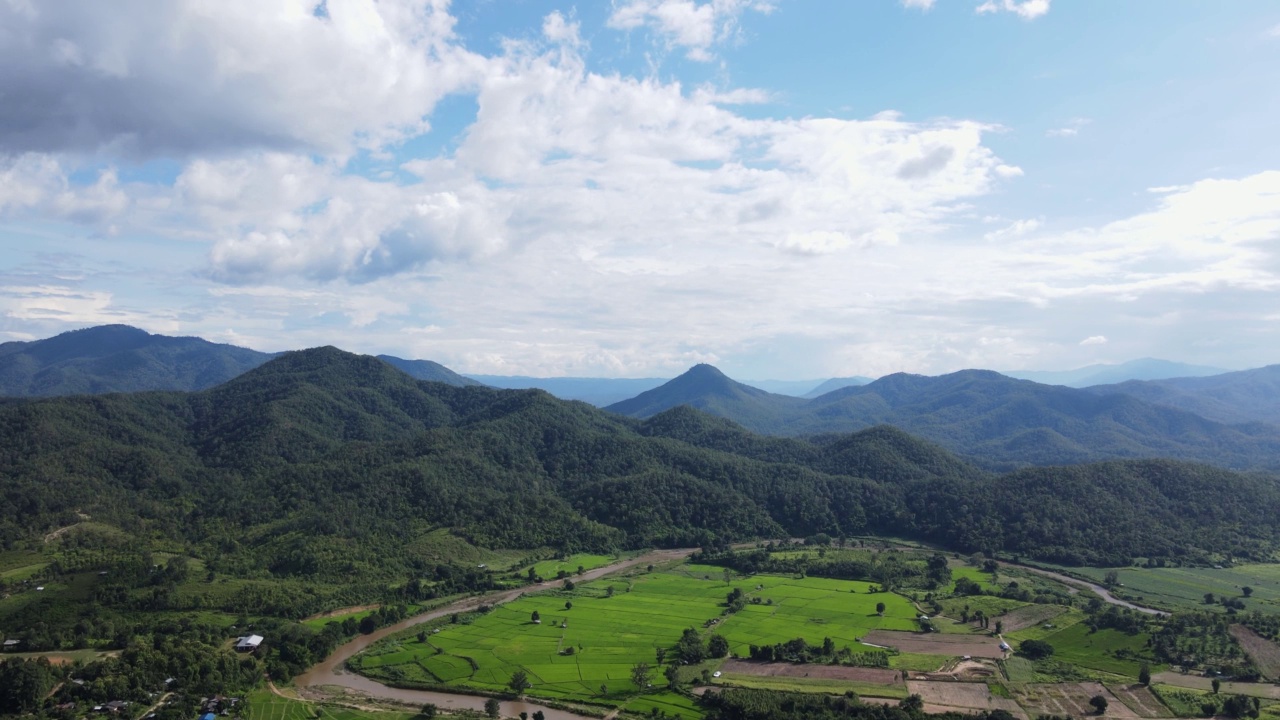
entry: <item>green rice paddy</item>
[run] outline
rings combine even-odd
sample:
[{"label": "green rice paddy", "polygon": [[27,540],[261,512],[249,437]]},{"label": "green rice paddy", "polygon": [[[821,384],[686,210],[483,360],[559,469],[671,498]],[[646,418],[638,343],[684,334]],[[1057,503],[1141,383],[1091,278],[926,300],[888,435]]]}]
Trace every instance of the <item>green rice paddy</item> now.
[{"label": "green rice paddy", "polygon": [[[643,662],[656,666],[656,650],[672,648],[685,628],[696,627],[705,635],[715,632],[725,635],[734,653],[746,654],[750,645],[782,643],[800,636],[817,645],[829,636],[838,644],[857,648],[857,640],[871,629],[914,630],[916,609],[903,597],[887,593],[869,593],[869,583],[822,579],[757,576],[725,584],[721,569],[686,565],[673,570],[595,581],[570,592],[552,590],[532,594],[496,608],[466,624],[446,624],[420,641],[413,637],[381,645],[359,660],[363,673],[404,684],[453,685],[502,692],[515,671],[524,669],[532,683],[531,696],[601,700],[599,686],[607,684],[610,700],[640,691],[630,680],[631,666]],[[726,594],[736,586],[759,601],[728,617],[723,616]],[[874,611],[878,601],[887,604],[883,618]],[[661,686],[661,672],[655,669],[652,683]],[[531,620],[534,611],[539,613],[540,623]]]},{"label": "green rice paddy", "polygon": [[1252,587],[1252,596],[1245,600],[1246,608],[1275,613],[1280,612],[1280,564],[1244,564],[1222,569],[1206,568],[1076,568],[1072,571],[1101,583],[1108,572],[1115,571],[1122,586],[1115,589],[1119,595],[1135,599],[1139,597],[1148,602],[1165,607],[1200,607],[1221,609],[1220,605],[1211,606],[1202,604],[1205,594],[1212,593],[1218,597],[1243,597],[1242,587]]},{"label": "green rice paddy", "polygon": [[614,562],[617,558],[609,555],[589,554],[575,554],[563,559],[555,559],[543,561],[533,565],[536,574],[548,580],[556,578],[561,571],[571,576],[576,575],[580,566],[585,570],[591,570]]},{"label": "green rice paddy", "polygon": [[244,716],[245,720],[409,720],[418,716],[414,713],[371,711],[359,710],[336,705],[307,702],[285,698],[264,689],[253,693],[247,698],[248,708]]}]

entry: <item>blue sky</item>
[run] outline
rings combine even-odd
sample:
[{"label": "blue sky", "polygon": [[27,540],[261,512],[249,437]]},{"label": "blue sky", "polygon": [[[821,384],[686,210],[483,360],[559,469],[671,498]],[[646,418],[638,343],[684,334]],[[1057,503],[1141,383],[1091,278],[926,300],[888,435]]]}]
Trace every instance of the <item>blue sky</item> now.
[{"label": "blue sky", "polygon": [[83,2],[0,6],[0,98],[0,156],[0,340],[26,340],[111,321],[275,351],[333,343],[348,350],[433,359],[463,372],[538,375],[658,376],[710,361],[737,377],[809,378],[961,369],[1055,369],[1153,356],[1230,368],[1273,364],[1280,307],[1280,92],[1280,8],[1271,2],[992,0],[622,0],[576,4],[541,0],[352,0],[247,2]]}]

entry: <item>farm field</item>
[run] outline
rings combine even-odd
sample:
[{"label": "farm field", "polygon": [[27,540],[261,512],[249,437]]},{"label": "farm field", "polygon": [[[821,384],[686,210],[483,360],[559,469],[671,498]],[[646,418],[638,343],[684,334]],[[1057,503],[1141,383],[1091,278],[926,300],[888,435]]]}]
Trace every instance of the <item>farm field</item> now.
[{"label": "farm field", "polygon": [[[1114,629],[1101,629],[1093,633],[1084,624],[1077,624],[1043,638],[1056,650],[1052,659],[1085,668],[1128,678],[1136,678],[1143,662],[1135,657],[1147,654],[1146,642],[1149,636],[1145,634],[1130,635]],[[1114,656],[1117,651],[1132,653],[1131,657],[1122,658]],[[1150,663],[1154,671],[1157,664],[1153,659]]]},{"label": "farm field", "polygon": [[563,559],[555,559],[538,562],[533,566],[536,574],[547,580],[551,580],[557,578],[559,572],[563,571],[570,576],[576,575],[580,566],[585,570],[591,570],[609,564],[619,558],[610,555],[588,554],[575,554]]},{"label": "farm field", "polygon": [[1218,605],[1205,605],[1203,601],[1206,593],[1212,593],[1216,596],[1241,597],[1243,586],[1253,588],[1252,596],[1245,600],[1247,608],[1267,612],[1280,613],[1280,564],[1245,564],[1223,569],[1207,568],[1072,568],[1073,572],[1086,576],[1101,584],[1108,572],[1115,571],[1122,586],[1116,591],[1133,599],[1140,597],[1147,602],[1172,607],[1222,608]]},{"label": "farm field", "polygon": [[255,692],[247,697],[248,709],[244,720],[408,720],[418,716],[413,713],[385,711],[366,711],[331,704],[313,703],[290,699],[276,695],[269,690],[264,689]]},{"label": "farm field", "polygon": [[1088,700],[1100,694],[1109,701],[1106,716],[1120,718],[1134,718],[1141,717],[1109,691],[1101,684],[1093,682],[1079,683],[1040,684],[1023,686],[1017,694],[1017,700],[1033,717],[1044,714],[1063,716],[1082,717],[1094,715]]},{"label": "farm field", "polygon": [[1251,659],[1265,678],[1272,680],[1280,679],[1280,645],[1259,635],[1249,628],[1242,625],[1231,625],[1230,632],[1237,641],[1242,649]]},{"label": "farm field", "polygon": [[931,706],[969,710],[991,710],[1002,709],[1018,715],[1023,714],[1020,706],[1011,699],[994,696],[988,686],[982,683],[939,682],[923,681],[911,681],[907,683],[908,693],[920,695],[924,701],[927,709]]},{"label": "farm field", "polygon": [[[1171,686],[1208,692],[1212,690],[1212,679],[1198,675],[1184,674],[1170,671],[1153,674],[1152,678],[1153,682]],[[1237,694],[1275,700],[1280,700],[1280,686],[1268,684],[1222,681],[1220,691],[1224,694]]]},{"label": "farm field", "polygon": [[923,634],[895,631],[878,630],[867,634],[865,641],[871,644],[896,648],[905,653],[911,653],[952,657],[968,655],[975,657],[1002,659],[1006,654],[999,648],[999,640],[986,635]]},{"label": "farm field", "polygon": [[818,677],[768,676],[737,674],[726,674],[719,679],[722,684],[737,687],[788,692],[842,694],[851,690],[861,696],[871,699],[877,698],[893,700],[897,700],[907,697],[908,693],[906,687],[900,684],[894,685],[881,685]]},{"label": "farm field", "polygon": [[[671,570],[605,579],[582,584],[572,591],[554,589],[530,594],[477,617],[468,624],[447,624],[422,640],[412,637],[383,645],[361,657],[362,669],[371,676],[404,684],[467,686],[487,690],[504,690],[513,672],[524,669],[532,683],[530,695],[557,698],[577,698],[612,704],[637,690],[629,678],[632,665],[643,662],[655,665],[657,648],[672,648],[685,628],[696,627],[704,634],[723,633],[733,650],[746,655],[749,644],[774,644],[800,637],[819,646],[825,637],[858,650],[857,639],[876,627],[912,629],[916,610],[905,598],[887,593],[869,594],[867,583],[821,579],[756,576],[726,585],[720,569],[687,565]],[[726,596],[733,587],[741,587],[749,597],[763,598],[708,630],[707,621],[721,619]],[[875,613],[876,602],[886,603],[884,618]],[[654,685],[662,683],[660,671],[654,671]],[[540,623],[530,619],[536,610]]]}]

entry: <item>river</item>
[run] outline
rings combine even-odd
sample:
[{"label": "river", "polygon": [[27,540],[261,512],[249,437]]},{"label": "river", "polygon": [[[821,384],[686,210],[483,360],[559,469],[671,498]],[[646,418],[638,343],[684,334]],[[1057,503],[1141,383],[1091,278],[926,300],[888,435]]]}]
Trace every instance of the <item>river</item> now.
[{"label": "river", "polygon": [[[393,688],[345,669],[346,661],[379,640],[411,627],[446,615],[473,610],[483,604],[496,605],[511,601],[526,593],[554,586],[554,582],[539,586],[525,587],[460,600],[449,605],[410,618],[367,635],[361,635],[336,649],[331,655],[295,679],[295,685],[301,688],[319,688],[323,686],[338,686],[375,698],[382,698],[419,706],[432,703],[443,709],[466,709],[483,711],[487,697],[432,691]],[[691,554],[693,549],[656,551],[594,569],[572,579],[576,582],[585,582],[640,564],[655,564],[683,558]],[[525,701],[502,701],[501,706],[502,717],[518,717],[521,712],[532,714],[540,710],[548,720],[595,720],[588,716],[551,708]]]}]

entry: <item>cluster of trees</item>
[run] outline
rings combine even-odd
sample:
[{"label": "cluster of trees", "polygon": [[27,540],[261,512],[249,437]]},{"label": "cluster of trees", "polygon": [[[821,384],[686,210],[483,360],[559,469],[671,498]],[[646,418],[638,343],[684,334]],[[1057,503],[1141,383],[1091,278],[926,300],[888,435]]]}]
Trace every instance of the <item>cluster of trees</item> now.
[{"label": "cluster of trees", "polygon": [[925,720],[1013,720],[1014,715],[1004,710],[982,711],[972,714],[952,712],[925,714],[923,698],[914,694],[895,705],[862,702],[850,691],[843,697],[815,694],[788,693],[742,689],[729,689],[704,695],[701,704],[709,720]]},{"label": "cluster of trees", "polygon": [[821,645],[812,645],[800,637],[786,642],[770,645],[758,646],[753,644],[749,646],[749,659],[765,662],[779,662],[833,664],[883,668],[889,666],[889,654],[883,651],[855,652],[847,646],[836,648],[834,641],[827,636]]}]

